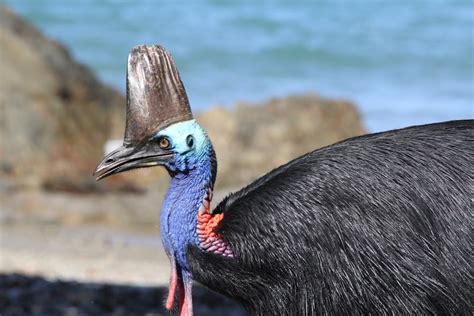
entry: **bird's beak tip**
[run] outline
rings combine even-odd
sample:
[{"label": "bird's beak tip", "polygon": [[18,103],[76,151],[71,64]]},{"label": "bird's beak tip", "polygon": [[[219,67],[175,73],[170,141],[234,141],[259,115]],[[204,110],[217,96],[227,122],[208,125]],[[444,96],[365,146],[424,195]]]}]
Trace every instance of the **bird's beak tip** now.
[{"label": "bird's beak tip", "polygon": [[[95,180],[98,181],[106,177],[107,176],[106,173],[107,173],[105,169],[103,168],[102,163],[97,166],[97,167],[94,171],[92,175],[94,178],[95,176]],[[110,173],[110,175],[112,174],[114,173]]]},{"label": "bird's beak tip", "polygon": [[123,146],[118,148],[112,152],[106,155],[103,159],[97,166],[92,175],[95,177],[96,181],[98,181],[102,179],[118,172],[117,168],[129,159],[127,159],[131,152],[129,148]]},{"label": "bird's beak tip", "polygon": [[142,146],[122,146],[106,156],[103,159],[96,168],[93,174],[97,181],[115,174],[134,169],[151,167],[163,164],[172,157],[172,152],[163,150],[159,148],[155,148],[141,145]]},{"label": "bird's beak tip", "polygon": [[96,178],[95,179],[96,181],[100,181],[103,177],[98,171],[98,167],[93,173],[92,176]]}]

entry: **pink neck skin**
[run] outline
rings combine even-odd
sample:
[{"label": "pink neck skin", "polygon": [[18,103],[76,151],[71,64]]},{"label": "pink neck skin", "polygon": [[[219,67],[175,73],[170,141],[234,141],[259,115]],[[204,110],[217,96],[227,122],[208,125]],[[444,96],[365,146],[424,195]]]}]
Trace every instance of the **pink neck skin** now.
[{"label": "pink neck skin", "polygon": [[165,306],[167,310],[171,311],[173,307],[174,303],[174,299],[176,294],[176,290],[178,290],[178,301],[180,316],[193,316],[192,297],[192,281],[191,276],[187,271],[183,276],[181,272],[178,273],[176,265],[176,260],[174,260],[174,257],[170,257],[171,263],[171,272],[169,286],[169,291],[168,296],[166,300]]}]

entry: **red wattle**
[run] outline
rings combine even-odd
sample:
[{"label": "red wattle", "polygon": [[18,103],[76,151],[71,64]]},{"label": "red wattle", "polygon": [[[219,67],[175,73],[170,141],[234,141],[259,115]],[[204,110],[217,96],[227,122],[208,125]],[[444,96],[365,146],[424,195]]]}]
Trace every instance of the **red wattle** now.
[{"label": "red wattle", "polygon": [[197,225],[196,232],[198,236],[200,246],[203,250],[214,253],[229,257],[233,257],[233,253],[231,248],[224,242],[223,238],[220,234],[216,234],[215,230],[224,217],[224,213],[214,214],[210,214],[210,205],[209,201],[205,198],[203,203],[198,211]]}]

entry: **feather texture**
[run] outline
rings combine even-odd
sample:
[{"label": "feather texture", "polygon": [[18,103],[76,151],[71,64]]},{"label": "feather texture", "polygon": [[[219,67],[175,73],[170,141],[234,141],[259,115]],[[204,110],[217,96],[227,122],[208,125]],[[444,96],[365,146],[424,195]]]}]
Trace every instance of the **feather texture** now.
[{"label": "feather texture", "polygon": [[474,121],[468,120],[425,125],[353,138],[309,153],[276,169],[220,202],[212,213],[225,215],[215,230],[232,249],[236,257],[230,258],[204,252],[194,245],[188,245],[187,254],[190,269],[195,280],[242,303],[254,315],[279,315],[458,314],[471,314],[473,310],[472,225]]}]

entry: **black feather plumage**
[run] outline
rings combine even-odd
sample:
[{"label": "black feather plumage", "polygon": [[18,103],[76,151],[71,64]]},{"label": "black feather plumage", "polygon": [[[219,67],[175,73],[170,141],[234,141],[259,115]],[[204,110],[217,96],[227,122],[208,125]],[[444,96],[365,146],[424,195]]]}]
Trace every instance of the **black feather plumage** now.
[{"label": "black feather plumage", "polygon": [[224,212],[224,217],[217,229],[234,251],[235,259],[204,252],[190,245],[187,254],[195,280],[242,303],[254,315],[294,315],[447,314],[460,315],[473,313],[472,224],[474,179],[473,174],[474,120],[466,120],[419,126],[353,138],[309,153],[274,170],[243,189],[228,196],[216,208],[213,212]]}]

